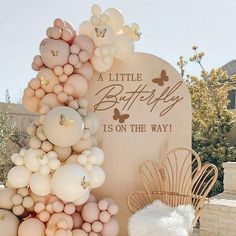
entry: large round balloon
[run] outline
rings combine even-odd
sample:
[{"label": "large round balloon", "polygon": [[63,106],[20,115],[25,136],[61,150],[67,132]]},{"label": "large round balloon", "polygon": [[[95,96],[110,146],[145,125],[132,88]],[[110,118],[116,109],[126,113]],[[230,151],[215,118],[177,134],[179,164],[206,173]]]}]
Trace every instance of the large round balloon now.
[{"label": "large round balloon", "polygon": [[110,8],[106,10],[106,12],[109,16],[109,20],[108,23],[113,29],[114,33],[116,33],[121,30],[122,27],[124,23],[124,19],[122,14],[119,9],[114,8]]},{"label": "large round balloon", "polygon": [[7,177],[9,185],[14,188],[22,188],[28,186],[30,177],[32,173],[30,170],[29,170],[24,166],[15,166],[8,172],[8,176]]},{"label": "large round balloon", "polygon": [[16,190],[12,188],[2,188],[4,189],[0,189],[0,208],[7,209],[12,209],[13,205],[12,201],[11,200],[12,197],[16,194]]},{"label": "large round balloon", "polygon": [[20,224],[18,231],[18,236],[45,236],[45,230],[46,228],[44,224],[39,220],[35,218],[30,218],[28,219],[27,219]]},{"label": "large round balloon", "polygon": [[71,202],[76,201],[85,196],[89,190],[90,185],[89,178],[87,171],[83,168],[76,164],[67,164],[57,169],[52,178],[52,190],[54,194],[62,200],[64,201]]},{"label": "large round balloon", "polygon": [[3,236],[17,236],[17,232],[19,224],[19,220],[18,219],[11,211],[0,209],[0,235]]},{"label": "large round balloon", "polygon": [[44,133],[48,140],[54,144],[60,147],[68,147],[73,145],[79,141],[83,133],[84,125],[82,118],[79,114],[78,112],[71,108],[63,106],[59,106],[49,111],[45,118],[43,122],[43,127]]},{"label": "large round balloon", "polygon": [[38,195],[39,196],[45,196],[51,193],[51,176],[49,175],[43,175],[37,172],[32,175],[30,179],[30,188],[34,194]]},{"label": "large round balloon", "polygon": [[56,65],[64,66],[68,61],[68,58],[70,53],[69,44],[62,40],[58,40],[50,39],[47,38],[42,41],[40,45],[40,51],[42,60],[44,64],[48,67],[53,69]]},{"label": "large round balloon", "polygon": [[25,165],[30,171],[35,172],[39,171],[40,165],[40,161],[38,160],[42,159],[42,158],[45,153],[46,152],[44,152],[40,149],[30,149],[26,151],[24,158],[24,163]]}]

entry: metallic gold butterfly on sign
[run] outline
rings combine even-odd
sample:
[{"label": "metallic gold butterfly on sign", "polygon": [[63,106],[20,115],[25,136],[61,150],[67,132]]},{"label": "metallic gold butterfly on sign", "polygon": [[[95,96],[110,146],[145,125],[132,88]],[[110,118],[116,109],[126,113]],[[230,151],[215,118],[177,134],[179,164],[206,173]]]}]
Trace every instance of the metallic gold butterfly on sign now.
[{"label": "metallic gold butterfly on sign", "polygon": [[98,37],[104,38],[107,30],[107,28],[102,29],[102,30],[96,27],[95,30],[97,38]]},{"label": "metallic gold butterfly on sign", "polygon": [[116,122],[117,119],[119,122],[120,123],[124,123],[126,119],[130,118],[129,117],[129,114],[121,114],[119,110],[116,108],[115,107],[114,112],[113,118]]},{"label": "metallic gold butterfly on sign", "polygon": [[163,86],[165,82],[169,80],[169,76],[168,78],[166,71],[163,69],[161,72],[161,73],[160,77],[155,78],[151,81],[154,83],[156,83],[160,86]]}]

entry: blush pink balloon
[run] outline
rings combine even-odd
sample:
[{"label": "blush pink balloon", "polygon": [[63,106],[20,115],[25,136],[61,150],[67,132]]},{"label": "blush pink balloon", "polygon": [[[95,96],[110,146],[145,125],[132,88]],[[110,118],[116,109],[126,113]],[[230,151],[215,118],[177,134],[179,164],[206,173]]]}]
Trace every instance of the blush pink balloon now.
[{"label": "blush pink balloon", "polygon": [[83,223],[83,220],[81,216],[78,212],[74,212],[72,215],[73,223],[73,229],[77,229],[80,228]]},{"label": "blush pink balloon", "polygon": [[64,103],[67,101],[68,97],[68,95],[64,92],[60,92],[59,94],[58,92],[57,98],[59,102]]},{"label": "blush pink balloon", "polygon": [[103,223],[108,223],[109,222],[111,217],[109,213],[106,211],[104,211],[100,213],[99,216],[99,220]]},{"label": "blush pink balloon", "polygon": [[103,199],[104,200],[100,200],[98,203],[98,206],[101,211],[103,211],[107,210],[109,205],[108,201]]},{"label": "blush pink balloon", "polygon": [[112,215],[116,215],[118,213],[119,209],[117,205],[113,203],[114,204],[111,204],[108,208],[108,212]]},{"label": "blush pink balloon", "polygon": [[68,28],[72,33],[74,38],[75,34],[76,36],[76,31],[74,26],[72,25],[73,24],[67,21],[64,21],[65,27],[66,28]]},{"label": "blush pink balloon", "polygon": [[41,88],[37,89],[35,92],[35,96],[39,98],[41,98],[45,96],[45,91]]},{"label": "blush pink balloon", "polygon": [[79,52],[79,58],[81,62],[87,62],[89,59],[90,58],[88,53],[85,51],[83,50]]},{"label": "blush pink balloon", "polygon": [[79,35],[74,38],[73,43],[78,45],[81,51],[82,51],[82,50],[87,52],[89,56],[89,58],[93,55],[94,49],[95,47],[92,39],[89,37],[85,35]]},{"label": "blush pink balloon", "polygon": [[104,236],[117,236],[119,232],[119,225],[117,221],[113,218],[111,218],[111,220],[107,223],[103,225],[103,229],[101,233]]},{"label": "blush pink balloon", "polygon": [[81,74],[83,76],[88,80],[89,80],[93,77],[94,71],[92,65],[88,62],[84,62],[86,63],[83,63],[81,67],[77,69],[75,69],[75,73],[77,74]]},{"label": "blush pink balloon", "polygon": [[27,97],[33,97],[35,94],[33,89],[29,87],[27,87],[24,91],[24,95]]},{"label": "blush pink balloon", "polygon": [[96,236],[100,235],[96,233],[92,231],[92,232],[89,233],[89,236]]},{"label": "blush pink balloon", "polygon": [[73,34],[70,29],[66,28],[65,27],[62,31],[62,33],[61,37],[64,41],[69,42],[73,39]]},{"label": "blush pink balloon", "polygon": [[64,208],[64,212],[69,215],[72,215],[75,211],[75,206],[71,203],[67,203]]},{"label": "blush pink balloon", "polygon": [[29,85],[31,88],[35,90],[39,88],[41,84],[40,85],[40,80],[38,78],[34,78],[30,80]]},{"label": "blush pink balloon", "polygon": [[100,212],[96,203],[91,203],[93,202],[89,203],[85,204],[85,205],[82,210],[82,214],[81,214],[83,219],[86,221],[90,223],[94,223],[93,222],[98,220]]},{"label": "blush pink balloon", "polygon": [[90,194],[88,199],[87,202],[88,203],[92,202],[96,203],[97,201],[94,195]]},{"label": "blush pink balloon", "polygon": [[18,229],[18,236],[33,236],[31,235],[38,236],[44,236],[45,234],[45,225],[39,220],[35,218],[29,218],[21,223]]},{"label": "blush pink balloon", "polygon": [[42,41],[40,45],[40,51],[42,60],[44,64],[48,67],[53,69],[55,66],[59,65],[63,66],[68,63],[68,59],[70,52],[69,44],[62,40],[58,40],[47,38]]},{"label": "blush pink balloon", "polygon": [[86,79],[80,75],[76,74],[72,74],[71,76],[70,74],[68,81],[64,84],[66,85],[70,85],[72,86],[74,91],[73,92],[72,96],[75,98],[80,98],[86,95],[88,88],[88,84]]},{"label": "blush pink balloon", "polygon": [[101,232],[103,228],[103,224],[99,221],[94,221],[96,222],[93,222],[92,226],[92,230],[97,233]]},{"label": "blush pink balloon", "polygon": [[65,23],[62,19],[58,18],[57,17],[54,21],[54,26],[59,27],[57,28],[63,29],[65,27]]}]

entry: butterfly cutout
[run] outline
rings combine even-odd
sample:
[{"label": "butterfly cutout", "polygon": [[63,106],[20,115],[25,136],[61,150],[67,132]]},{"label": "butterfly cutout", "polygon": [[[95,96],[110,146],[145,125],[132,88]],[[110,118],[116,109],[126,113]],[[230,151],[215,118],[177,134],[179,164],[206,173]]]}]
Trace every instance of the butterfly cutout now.
[{"label": "butterfly cutout", "polygon": [[161,71],[161,75],[159,79],[158,77],[153,79],[152,81],[153,83],[157,83],[159,86],[163,86],[165,81],[168,81],[169,79],[169,77],[167,75],[165,70],[164,69]]},{"label": "butterfly cutout", "polygon": [[98,37],[104,38],[105,36],[105,34],[107,30],[107,28],[105,28],[101,30],[100,29],[96,27],[95,30],[97,38]]},{"label": "butterfly cutout", "polygon": [[55,50],[51,50],[52,55],[54,56],[58,56],[58,50],[54,51]]},{"label": "butterfly cutout", "polygon": [[74,123],[74,120],[66,119],[66,118],[62,113],[60,116],[60,124],[65,127],[66,127]]},{"label": "butterfly cutout", "polygon": [[83,188],[83,189],[87,189],[90,185],[90,183],[86,181],[86,179],[84,175],[81,185]]},{"label": "butterfly cutout", "polygon": [[115,107],[114,112],[113,119],[115,120],[119,120],[119,123],[124,123],[126,119],[130,118],[129,117],[129,114],[121,114],[119,110],[116,108]]},{"label": "butterfly cutout", "polygon": [[49,84],[49,80],[45,78],[42,76],[39,78],[42,85],[48,86]]}]

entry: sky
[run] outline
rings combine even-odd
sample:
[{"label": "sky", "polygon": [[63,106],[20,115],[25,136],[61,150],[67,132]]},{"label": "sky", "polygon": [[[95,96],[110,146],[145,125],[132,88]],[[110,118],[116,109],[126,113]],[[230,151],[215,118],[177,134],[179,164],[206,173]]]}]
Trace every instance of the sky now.
[{"label": "sky", "polygon": [[[85,0],[0,0],[0,101],[4,101],[5,92],[8,88],[12,102],[19,102],[22,96],[23,91],[29,80],[37,74],[31,68],[32,58],[39,53],[39,45],[41,41],[45,36],[46,29],[53,24],[53,20],[59,17],[69,21],[77,28],[82,21],[89,19],[91,15],[90,10],[91,6],[96,3],[100,5],[104,10],[110,7],[118,8],[123,12],[125,23],[129,24],[135,22],[139,24],[142,34],[141,40],[136,43],[135,50],[137,51],[150,53],[162,58],[177,68],[176,62],[181,54],[188,59],[192,54],[192,45],[198,45],[200,49],[205,52],[206,56],[203,61],[205,68],[210,70],[215,67],[219,67],[236,58],[236,0],[230,0],[155,0],[99,0],[95,1]],[[199,75],[199,69],[197,64],[193,64],[188,67],[187,73],[195,75]]]}]

